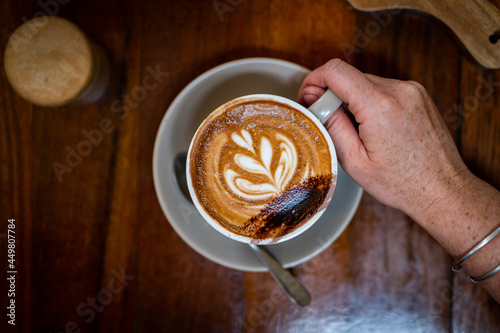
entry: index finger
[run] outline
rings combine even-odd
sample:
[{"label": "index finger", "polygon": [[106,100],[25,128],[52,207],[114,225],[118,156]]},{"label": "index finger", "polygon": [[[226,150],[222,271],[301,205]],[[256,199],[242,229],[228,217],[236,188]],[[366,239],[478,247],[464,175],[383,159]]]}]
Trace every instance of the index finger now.
[{"label": "index finger", "polygon": [[350,109],[357,109],[353,104],[366,101],[364,100],[375,87],[375,83],[359,70],[339,59],[333,59],[310,73],[303,82],[300,89],[298,99],[300,103],[304,103],[304,94],[316,94],[318,87],[325,89],[329,88],[343,101],[350,106]]}]

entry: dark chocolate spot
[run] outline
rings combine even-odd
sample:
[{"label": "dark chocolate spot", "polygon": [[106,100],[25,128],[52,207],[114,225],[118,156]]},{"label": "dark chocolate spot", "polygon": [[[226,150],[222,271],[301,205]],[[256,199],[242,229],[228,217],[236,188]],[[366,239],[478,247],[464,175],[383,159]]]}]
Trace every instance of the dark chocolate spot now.
[{"label": "dark chocolate spot", "polygon": [[332,184],[332,175],[310,177],[298,185],[287,190],[281,196],[276,198],[256,215],[246,222],[245,227],[254,230],[254,238],[261,239],[279,237],[285,235],[304,223],[312,217],[323,203]]}]

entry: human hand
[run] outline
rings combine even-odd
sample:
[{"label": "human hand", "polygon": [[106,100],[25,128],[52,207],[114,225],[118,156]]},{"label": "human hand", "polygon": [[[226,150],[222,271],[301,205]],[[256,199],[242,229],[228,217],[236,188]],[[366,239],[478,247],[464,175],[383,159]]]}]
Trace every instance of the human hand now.
[{"label": "human hand", "polygon": [[[416,82],[395,80],[362,73],[348,64],[338,59],[334,59],[315,70],[306,77],[300,89],[298,99],[300,103],[312,104],[328,87],[345,102],[325,124],[336,147],[339,161],[345,171],[361,186],[380,201],[403,211],[414,218],[437,203],[448,199],[450,183],[459,186],[466,183],[457,181],[466,178],[470,173],[461,159],[454,142],[435,105],[423,87]],[[346,112],[351,112],[359,125],[358,132]]]}]

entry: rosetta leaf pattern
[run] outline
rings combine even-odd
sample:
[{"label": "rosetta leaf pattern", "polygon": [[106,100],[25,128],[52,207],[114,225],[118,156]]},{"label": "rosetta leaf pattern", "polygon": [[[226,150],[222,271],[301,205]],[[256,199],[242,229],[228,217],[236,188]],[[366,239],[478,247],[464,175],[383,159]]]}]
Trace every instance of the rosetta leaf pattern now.
[{"label": "rosetta leaf pattern", "polygon": [[244,130],[242,130],[242,135],[236,134],[238,133],[233,133],[231,137],[232,137],[233,141],[240,146],[251,151],[251,152],[255,154],[255,152],[253,146],[253,142],[251,136],[248,131]]},{"label": "rosetta leaf pattern", "polygon": [[[266,136],[262,136],[260,140],[254,140],[251,135],[247,130],[243,129],[238,133],[233,133],[231,137],[234,143],[246,150],[246,153],[239,153],[235,154],[234,159],[236,165],[247,173],[263,175],[267,178],[266,182],[258,183],[254,183],[241,174],[230,168],[225,168],[224,175],[226,182],[231,190],[238,196],[251,200],[260,200],[267,199],[281,192],[285,189],[295,173],[297,172],[298,158],[297,150],[294,144],[286,137],[280,134],[275,134],[277,141],[280,142],[279,149],[280,153],[277,165],[275,170],[271,170],[274,158],[274,149],[270,141]],[[309,172],[309,167],[307,166],[304,179]],[[254,142],[259,142],[259,145],[254,146]]]}]

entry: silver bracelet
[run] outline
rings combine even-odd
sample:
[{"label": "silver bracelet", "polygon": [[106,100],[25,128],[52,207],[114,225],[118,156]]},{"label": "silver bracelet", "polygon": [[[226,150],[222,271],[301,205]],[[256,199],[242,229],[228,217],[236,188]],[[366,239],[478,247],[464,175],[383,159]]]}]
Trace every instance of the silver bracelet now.
[{"label": "silver bracelet", "polygon": [[476,277],[470,277],[470,278],[473,283],[477,283],[481,281],[485,280],[491,277],[500,271],[500,264],[490,271],[480,276]]},{"label": "silver bracelet", "polygon": [[[461,264],[475,253],[489,242],[499,234],[500,234],[500,225],[499,227],[487,236],[470,250],[460,259],[452,266],[452,271],[456,272],[461,268]],[[487,277],[486,276],[483,280],[491,276],[497,272],[499,271],[498,265],[494,270],[489,272],[486,274],[493,273]],[[480,277],[477,278],[480,278],[484,276],[484,275]]]}]

